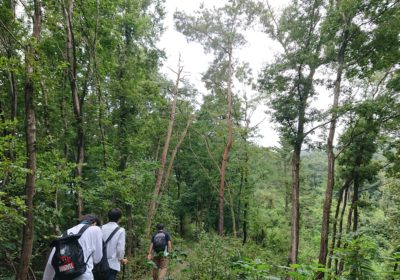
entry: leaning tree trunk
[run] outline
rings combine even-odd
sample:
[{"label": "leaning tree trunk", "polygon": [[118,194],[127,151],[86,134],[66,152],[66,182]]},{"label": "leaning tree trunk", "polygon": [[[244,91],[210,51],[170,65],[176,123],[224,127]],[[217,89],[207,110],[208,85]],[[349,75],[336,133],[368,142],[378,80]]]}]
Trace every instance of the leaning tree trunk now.
[{"label": "leaning tree trunk", "polygon": [[171,139],[175,118],[177,101],[179,89],[179,85],[181,78],[181,76],[183,69],[180,64],[180,59],[179,57],[177,77],[175,82],[175,86],[173,92],[173,97],[167,133],[164,140],[164,144],[160,161],[160,165],[157,172],[156,182],[154,187],[153,196],[150,201],[147,222],[146,231],[146,235],[149,235],[150,233],[152,221],[154,217],[157,205],[157,201],[161,198],[160,193],[161,195],[161,189],[163,178],[166,161],[169,148],[169,144]]},{"label": "leaning tree trunk", "polygon": [[[35,69],[34,65],[35,55],[35,46],[29,45],[27,47],[25,60],[26,66],[25,99],[26,129],[26,139],[27,161],[26,167],[29,171],[26,176],[25,189],[25,201],[26,209],[24,213],[25,219],[25,223],[23,229],[22,247],[18,272],[16,279],[19,280],[24,280],[28,279],[28,275],[31,256],[32,256],[34,223],[33,210],[33,202],[35,185],[36,165],[36,122],[34,104],[34,91],[33,76]],[[36,43],[39,42],[41,30],[41,4],[40,0],[34,0],[33,34],[32,35]]]},{"label": "leaning tree trunk", "polygon": [[228,51],[228,68],[227,91],[227,99],[228,103],[227,114],[228,139],[222,158],[222,162],[220,170],[220,180],[219,203],[219,215],[218,230],[218,234],[222,236],[224,233],[224,207],[223,200],[224,202],[225,179],[225,174],[227,166],[229,152],[232,145],[233,140],[232,133],[233,135],[232,113],[231,115],[232,107],[232,77],[233,73],[232,64],[232,47]]}]

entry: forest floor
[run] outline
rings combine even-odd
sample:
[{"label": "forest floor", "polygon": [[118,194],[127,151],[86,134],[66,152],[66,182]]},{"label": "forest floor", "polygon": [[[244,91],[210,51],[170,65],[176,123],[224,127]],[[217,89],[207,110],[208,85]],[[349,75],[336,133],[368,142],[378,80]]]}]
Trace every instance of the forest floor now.
[{"label": "forest floor", "polygon": [[[173,260],[170,259],[169,262],[167,274],[165,278],[165,280],[184,280],[182,273],[183,270],[188,267],[189,263],[188,261],[184,260],[179,261]],[[152,280],[152,278],[151,271],[149,271],[145,277],[140,279],[143,280]]]}]

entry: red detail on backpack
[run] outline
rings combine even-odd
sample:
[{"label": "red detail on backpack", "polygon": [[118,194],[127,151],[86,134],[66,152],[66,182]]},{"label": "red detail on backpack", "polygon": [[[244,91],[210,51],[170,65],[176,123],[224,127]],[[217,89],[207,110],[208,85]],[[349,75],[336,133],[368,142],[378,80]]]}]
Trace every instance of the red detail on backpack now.
[{"label": "red detail on backpack", "polygon": [[59,256],[59,271],[62,272],[68,271],[74,269],[75,267],[74,263],[69,256]]}]

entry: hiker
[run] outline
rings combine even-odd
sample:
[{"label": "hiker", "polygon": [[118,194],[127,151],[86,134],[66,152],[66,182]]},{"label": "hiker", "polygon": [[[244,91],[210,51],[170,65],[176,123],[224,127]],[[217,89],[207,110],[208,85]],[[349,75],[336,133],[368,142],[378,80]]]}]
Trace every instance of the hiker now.
[{"label": "hiker", "polygon": [[171,238],[168,232],[164,231],[164,225],[161,223],[156,225],[157,231],[152,237],[148,252],[147,259],[151,260],[155,263],[155,267],[153,269],[153,280],[162,280],[166,274],[168,262],[168,255],[172,249],[172,243]]},{"label": "hiker", "polygon": [[109,240],[106,245],[107,257],[108,262],[109,266],[108,280],[115,280],[117,274],[121,269],[121,263],[124,265],[128,263],[128,259],[124,258],[125,250],[125,236],[126,236],[124,228],[118,226],[118,222],[120,221],[122,215],[122,211],[118,208],[114,208],[108,212],[108,216],[109,222],[103,225],[102,227],[103,241],[106,242],[108,238]]},{"label": "hiker", "polygon": [[43,276],[43,280],[63,279],[86,280],[92,280],[93,278],[92,270],[95,264],[101,260],[102,256],[102,233],[100,227],[100,222],[96,216],[91,214],[87,214],[82,217],[79,224],[65,231],[61,237],[52,242],[53,248],[48,259]]}]

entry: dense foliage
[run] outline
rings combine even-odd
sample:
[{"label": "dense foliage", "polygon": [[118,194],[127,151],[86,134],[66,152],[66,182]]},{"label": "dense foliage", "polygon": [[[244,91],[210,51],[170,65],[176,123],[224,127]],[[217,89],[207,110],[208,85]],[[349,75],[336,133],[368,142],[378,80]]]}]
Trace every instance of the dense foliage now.
[{"label": "dense foliage", "polygon": [[[160,70],[166,54],[156,46],[164,28],[165,4],[160,0],[101,1],[97,0],[32,0],[26,1],[0,0],[0,279],[40,279],[49,250],[49,242],[75,223],[83,213],[96,213],[105,223],[108,210],[116,206],[123,210],[122,226],[127,230],[126,254],[129,259],[125,274],[130,279],[146,279],[152,265],[144,260],[150,232],[156,222],[162,221],[173,236],[175,250],[171,256],[169,279],[400,279],[400,87],[400,2],[396,0],[295,0],[279,11],[264,1],[227,0],[221,6],[210,8],[200,5],[193,15],[177,10],[174,16],[176,28],[190,40],[198,42],[214,57],[203,77],[206,92],[201,92],[186,79],[181,61],[172,80],[162,75]],[[280,51],[267,63],[267,52],[256,55],[267,64],[258,76],[254,76],[249,65],[238,56],[250,29],[263,31],[258,35],[280,46]],[[260,102],[266,105],[281,139],[277,147],[260,147],[257,143],[259,127],[251,125],[251,117]],[[327,108],[316,100],[331,100]]]}]

